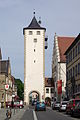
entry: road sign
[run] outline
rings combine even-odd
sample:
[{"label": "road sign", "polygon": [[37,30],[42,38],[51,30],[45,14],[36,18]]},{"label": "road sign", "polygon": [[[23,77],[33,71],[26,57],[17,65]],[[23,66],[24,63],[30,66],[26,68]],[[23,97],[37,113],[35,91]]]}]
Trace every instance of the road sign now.
[{"label": "road sign", "polygon": [[9,85],[7,83],[5,86],[5,90],[8,90],[9,89]]}]

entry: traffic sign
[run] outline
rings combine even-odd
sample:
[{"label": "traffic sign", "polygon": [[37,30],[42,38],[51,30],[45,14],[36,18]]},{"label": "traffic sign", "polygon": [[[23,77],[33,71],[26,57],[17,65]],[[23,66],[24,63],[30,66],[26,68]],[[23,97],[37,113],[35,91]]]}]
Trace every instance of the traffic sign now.
[{"label": "traffic sign", "polygon": [[7,83],[5,86],[6,91],[7,90],[9,89],[9,85]]}]

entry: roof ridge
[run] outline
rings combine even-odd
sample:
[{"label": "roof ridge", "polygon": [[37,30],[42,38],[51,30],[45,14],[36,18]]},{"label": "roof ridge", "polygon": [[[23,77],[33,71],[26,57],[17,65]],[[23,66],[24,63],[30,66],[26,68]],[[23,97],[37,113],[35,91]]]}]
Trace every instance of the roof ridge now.
[{"label": "roof ridge", "polygon": [[59,37],[62,38],[74,38],[76,37],[66,36],[57,36],[59,39]]}]

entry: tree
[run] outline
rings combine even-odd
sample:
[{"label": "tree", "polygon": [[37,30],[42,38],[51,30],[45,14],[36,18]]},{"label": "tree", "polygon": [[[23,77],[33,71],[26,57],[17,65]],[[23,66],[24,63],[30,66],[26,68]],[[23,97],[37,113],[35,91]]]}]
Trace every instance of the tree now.
[{"label": "tree", "polygon": [[24,83],[19,79],[15,79],[15,83],[17,86],[17,94],[22,101],[24,98],[24,93],[23,95],[24,91]]}]

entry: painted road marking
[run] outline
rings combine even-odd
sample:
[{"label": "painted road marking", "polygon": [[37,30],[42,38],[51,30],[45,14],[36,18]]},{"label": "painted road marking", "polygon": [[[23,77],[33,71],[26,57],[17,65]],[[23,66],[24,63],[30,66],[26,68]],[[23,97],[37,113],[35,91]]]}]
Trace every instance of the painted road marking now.
[{"label": "painted road marking", "polygon": [[34,110],[33,109],[33,114],[34,120],[38,120],[36,114]]}]

